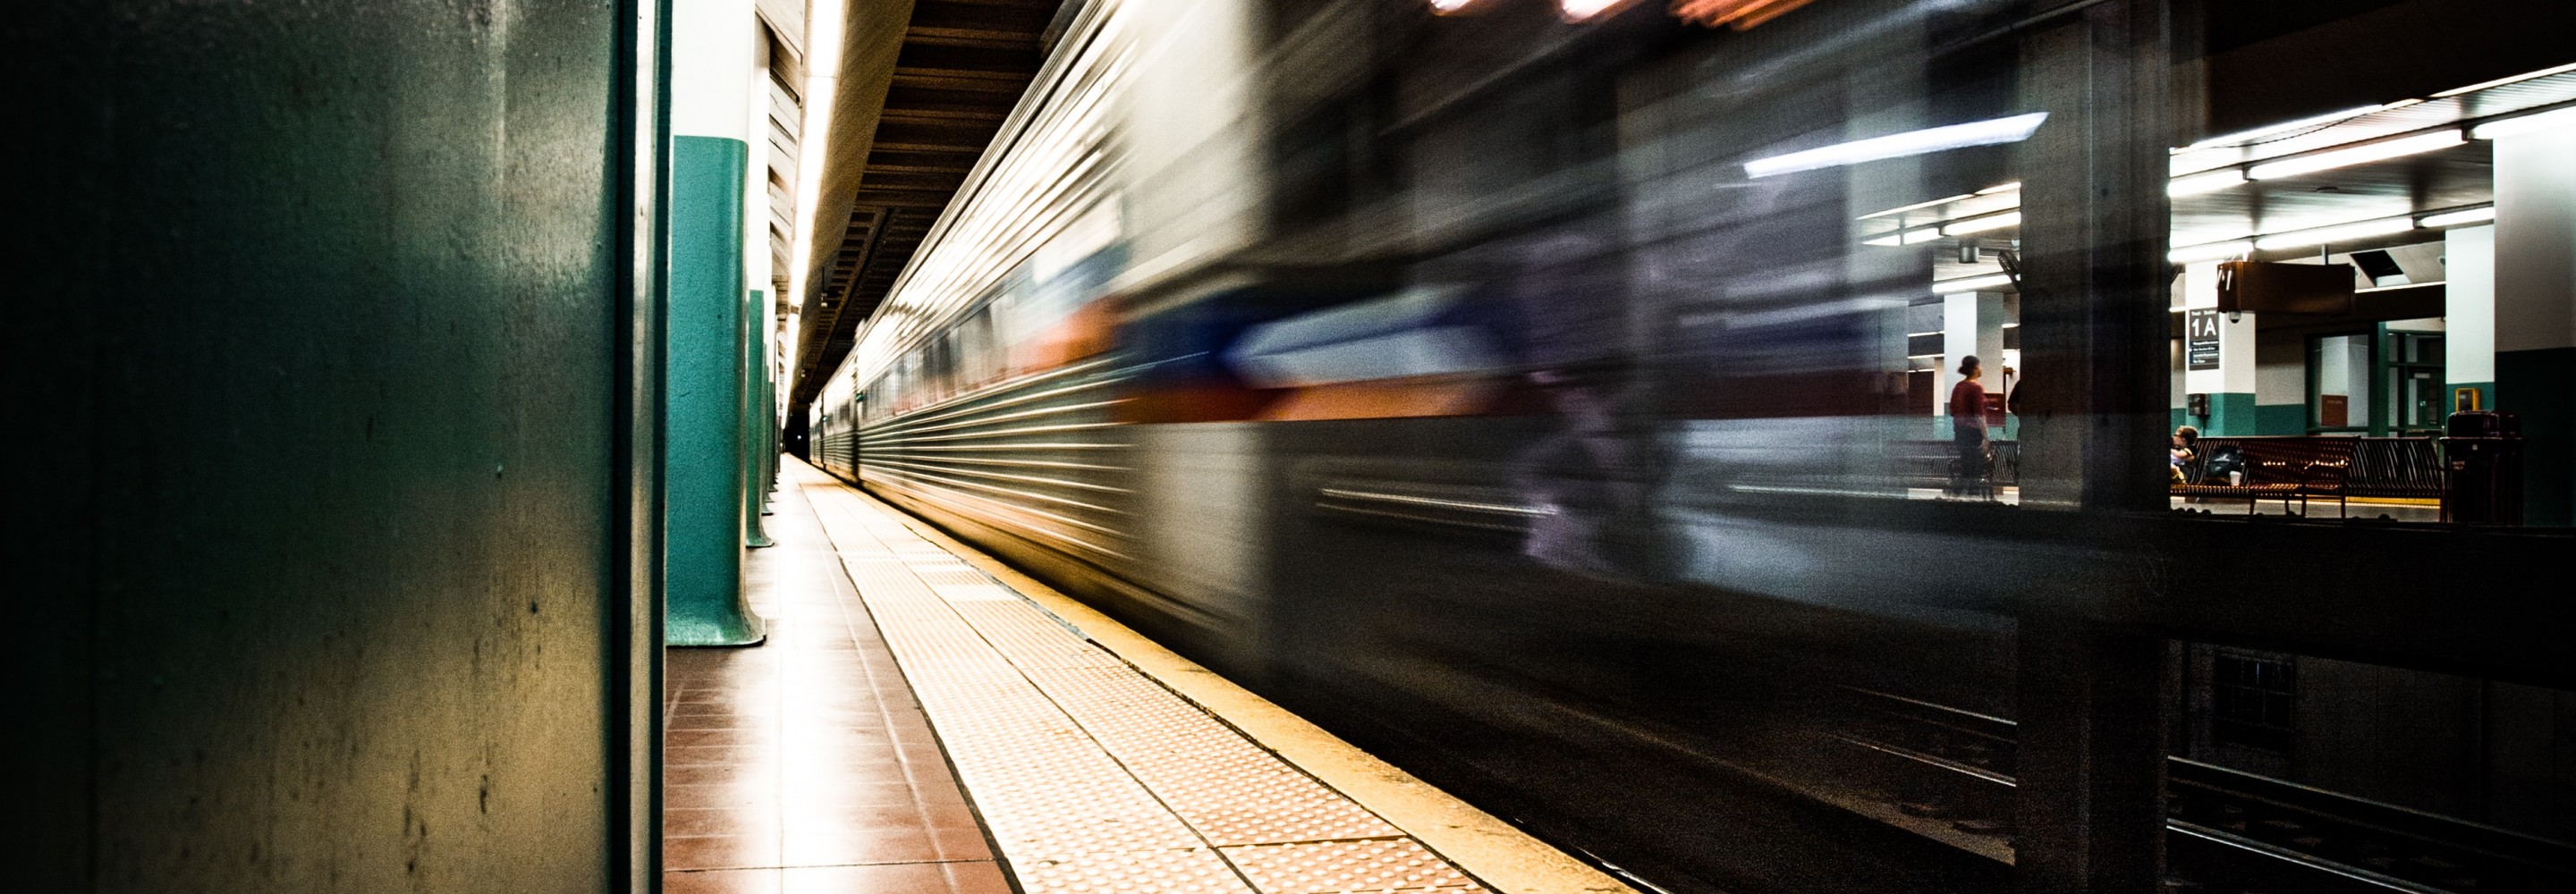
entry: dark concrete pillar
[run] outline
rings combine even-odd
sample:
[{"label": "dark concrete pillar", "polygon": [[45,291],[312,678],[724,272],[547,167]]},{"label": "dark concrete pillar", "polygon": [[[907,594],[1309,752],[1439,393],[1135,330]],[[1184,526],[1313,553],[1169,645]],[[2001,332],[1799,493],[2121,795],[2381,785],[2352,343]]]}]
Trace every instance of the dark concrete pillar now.
[{"label": "dark concrete pillar", "polygon": [[2023,178],[2021,340],[2024,443],[2021,452],[2022,504],[2039,509],[2156,510],[2165,507],[2165,435],[2170,417],[2167,343],[2170,267],[2167,257],[2168,79],[2172,70],[2164,0],[2113,0],[2039,23],[2022,40],[2022,109],[2050,115],[2020,150],[2017,167]]},{"label": "dark concrete pillar", "polygon": [[2016,889],[2033,894],[2150,894],[2161,890],[2164,848],[2164,712],[2168,703],[2165,643],[2162,639],[2104,630],[2080,621],[2051,618],[2024,618],[2017,632],[2018,651]]},{"label": "dark concrete pillar", "polygon": [[31,746],[8,814],[40,833],[12,837],[12,890],[99,892],[627,892],[647,886],[656,812],[645,787],[656,704],[649,519],[631,511],[652,471],[652,281],[652,149],[645,4],[271,4],[129,1],[27,4],[0,26],[0,63],[27,101],[5,146],[13,236],[0,242],[16,295],[0,338],[19,462],[7,506],[16,641],[9,655],[12,745]]}]

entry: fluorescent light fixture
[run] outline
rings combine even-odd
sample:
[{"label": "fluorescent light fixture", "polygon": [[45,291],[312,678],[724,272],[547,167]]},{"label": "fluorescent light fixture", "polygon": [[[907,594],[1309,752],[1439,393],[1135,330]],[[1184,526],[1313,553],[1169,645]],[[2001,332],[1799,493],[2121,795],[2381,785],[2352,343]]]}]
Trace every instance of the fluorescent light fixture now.
[{"label": "fluorescent light fixture", "polygon": [[789,301],[791,308],[802,310],[811,285],[809,279],[822,187],[822,170],[830,138],[830,128],[842,51],[844,9],[842,0],[811,0],[807,17],[809,42],[805,68],[809,74],[802,92],[803,105],[798,135],[798,152],[790,270]]},{"label": "fluorescent light fixture", "polygon": [[2260,180],[2292,176],[2443,149],[2463,144],[2465,140],[2459,130],[2444,130],[2293,157],[2254,166],[2246,171],[2247,179]]},{"label": "fluorescent light fixture", "polygon": [[1559,0],[1560,11],[1565,20],[1571,22],[1580,22],[1594,17],[1627,1],[1625,0]]},{"label": "fluorescent light fixture", "polygon": [[2303,230],[2261,237],[2255,240],[2254,247],[2266,250],[2303,247],[2410,231],[2417,227],[2412,217],[2392,218]]},{"label": "fluorescent light fixture", "polygon": [[1935,293],[1944,295],[1988,290],[2011,285],[2013,281],[2009,275],[1996,274],[1991,275],[1935,282],[1931,288]]},{"label": "fluorescent light fixture", "polygon": [[1473,2],[1473,0],[1430,0],[1430,5],[1435,13],[1444,13],[1453,12],[1463,8]]},{"label": "fluorescent light fixture", "polygon": [[2495,220],[2497,210],[2492,206],[2478,208],[2434,214],[2419,218],[2416,225],[2425,228],[2437,228]]},{"label": "fluorescent light fixture", "polygon": [[2254,129],[2207,138],[2191,144],[2186,149],[2198,149],[2244,143],[2261,137],[2334,123],[2382,110],[2382,105],[2371,105],[2292,120]]},{"label": "fluorescent light fixture", "polygon": [[1878,236],[1864,241],[1864,245],[1891,246],[1917,244],[1939,238],[1941,228],[1928,226]]},{"label": "fluorescent light fixture", "polygon": [[2252,240],[2233,240],[2174,248],[2168,253],[2169,263],[2189,263],[2227,259],[2246,254],[2254,248]]},{"label": "fluorescent light fixture", "polygon": [[1962,220],[1943,226],[1940,231],[1943,236],[1955,236],[1983,232],[2017,226],[2022,222],[2022,215],[2018,210]]},{"label": "fluorescent light fixture", "polygon": [[1862,216],[1857,219],[1866,220],[1941,205],[1972,198],[1975,194],[1961,194],[1889,209]]},{"label": "fluorescent light fixture", "polygon": [[2027,139],[2048,116],[2044,111],[2015,116],[1918,130],[1838,144],[1749,161],[1743,165],[1749,177],[1759,178],[1967,147],[2013,143]]},{"label": "fluorescent light fixture", "polygon": [[2576,70],[2576,62],[2554,67],[2451,89],[2431,94],[2435,98],[2448,97]]},{"label": "fluorescent light fixture", "polygon": [[2244,171],[2228,168],[2171,179],[2168,185],[2169,196],[2180,197],[2210,193],[2245,183],[2247,179]]},{"label": "fluorescent light fixture", "polygon": [[2576,128],[2576,106],[2540,113],[2496,120],[2475,126],[2470,134],[2477,139],[2492,140],[2497,138],[2562,128]]},{"label": "fluorescent light fixture", "polygon": [[1974,194],[1980,196],[2018,190],[2022,187],[2022,182],[2014,181],[1979,190]]}]

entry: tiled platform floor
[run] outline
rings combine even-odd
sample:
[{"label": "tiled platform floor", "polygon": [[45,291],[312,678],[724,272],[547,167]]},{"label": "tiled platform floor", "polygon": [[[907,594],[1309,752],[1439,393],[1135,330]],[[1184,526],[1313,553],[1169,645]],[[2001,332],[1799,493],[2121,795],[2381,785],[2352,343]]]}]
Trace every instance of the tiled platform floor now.
[{"label": "tiled platform floor", "polygon": [[1183,894],[1351,894],[1406,891],[1469,894],[1487,889],[1453,863],[1347,795],[1308,775],[973,565],[910,527],[901,514],[806,466],[790,463],[783,482],[803,490],[923,705],[1023,891]]},{"label": "tiled platform floor", "polygon": [[1006,894],[1009,886],[922,713],[799,488],[788,485],[772,497],[776,514],[763,520],[777,546],[749,553],[750,600],[769,625],[771,640],[756,648],[671,650],[666,654],[665,885],[669,894],[843,892]]}]

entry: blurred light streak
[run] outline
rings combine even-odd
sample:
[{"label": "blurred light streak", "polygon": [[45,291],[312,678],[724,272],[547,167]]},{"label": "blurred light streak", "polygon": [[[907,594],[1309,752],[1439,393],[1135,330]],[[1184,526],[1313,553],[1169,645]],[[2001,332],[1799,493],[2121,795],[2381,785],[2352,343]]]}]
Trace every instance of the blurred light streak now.
[{"label": "blurred light streak", "polygon": [[2210,193],[2245,183],[2247,179],[2242,171],[2234,168],[2221,169],[2221,170],[2175,178],[2168,182],[2168,196],[2181,197]]},{"label": "blurred light streak", "polygon": [[1743,167],[1749,177],[1758,178],[1923,154],[1957,148],[2014,143],[2026,140],[2049,116],[2045,111],[2021,115],[1918,130],[1810,149],[1746,162]]},{"label": "blurred light streak", "polygon": [[1738,30],[1750,29],[1808,4],[1811,0],[1682,0],[1674,4],[1672,13],[1684,21],[1709,27],[1730,26]]},{"label": "blurred light streak", "polygon": [[1559,5],[1562,16],[1569,22],[1581,22],[1597,16],[1617,6],[1623,5],[1628,0],[1560,0]]}]

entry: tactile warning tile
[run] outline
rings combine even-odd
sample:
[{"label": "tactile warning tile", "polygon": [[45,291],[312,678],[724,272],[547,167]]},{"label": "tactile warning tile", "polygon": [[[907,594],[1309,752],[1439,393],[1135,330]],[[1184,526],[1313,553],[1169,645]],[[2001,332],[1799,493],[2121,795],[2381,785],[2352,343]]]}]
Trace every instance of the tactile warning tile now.
[{"label": "tactile warning tile", "polygon": [[1480,886],[1409,838],[1305,843],[1222,848],[1222,852],[1263,891],[1272,894],[1361,894],[1367,892],[1424,891],[1484,891]]},{"label": "tactile warning tile", "polygon": [[1202,849],[1091,854],[1013,863],[1024,892],[1121,892],[1127,894],[1250,894],[1253,890],[1213,851]]},{"label": "tactile warning tile", "polygon": [[833,484],[818,482],[808,492],[869,612],[947,750],[947,757],[1026,891],[1175,892],[1474,890],[1471,881],[1386,822],[1297,770],[878,508]]}]

